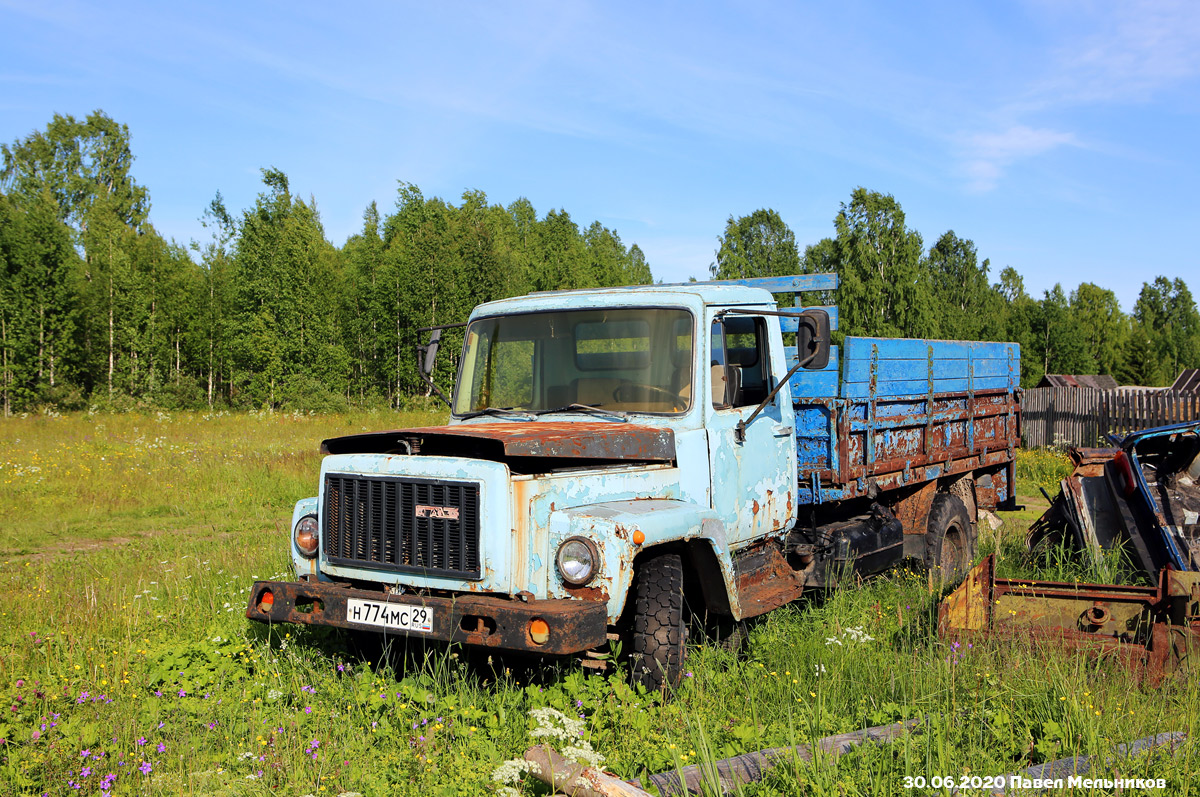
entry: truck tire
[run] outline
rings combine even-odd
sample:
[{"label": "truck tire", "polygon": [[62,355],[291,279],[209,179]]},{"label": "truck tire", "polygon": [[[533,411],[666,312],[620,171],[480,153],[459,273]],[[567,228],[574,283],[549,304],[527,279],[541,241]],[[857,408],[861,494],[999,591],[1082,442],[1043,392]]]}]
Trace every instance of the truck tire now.
[{"label": "truck tire", "polygon": [[671,553],[657,556],[643,563],[638,570],[635,587],[631,642],[631,678],[634,684],[642,684],[647,690],[660,691],[676,685],[682,676],[687,637],[684,609],[683,580],[683,567],[680,555]]},{"label": "truck tire", "polygon": [[963,580],[977,554],[978,544],[975,527],[971,522],[965,505],[959,497],[946,493],[938,493],[934,498],[928,518],[926,540],[926,566],[943,585],[956,585]]}]

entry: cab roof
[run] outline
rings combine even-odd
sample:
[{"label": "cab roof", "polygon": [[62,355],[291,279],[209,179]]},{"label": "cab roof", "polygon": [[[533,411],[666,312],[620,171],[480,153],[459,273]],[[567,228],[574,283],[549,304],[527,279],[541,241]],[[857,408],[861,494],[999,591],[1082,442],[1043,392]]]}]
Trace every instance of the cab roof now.
[{"label": "cab roof", "polygon": [[762,306],[775,304],[773,295],[765,289],[738,285],[703,283],[698,282],[675,285],[650,285],[541,292],[498,300],[480,305],[472,312],[472,317],[488,316],[520,311],[587,309],[599,306],[657,306],[677,304],[685,306],[706,305],[751,305]]}]

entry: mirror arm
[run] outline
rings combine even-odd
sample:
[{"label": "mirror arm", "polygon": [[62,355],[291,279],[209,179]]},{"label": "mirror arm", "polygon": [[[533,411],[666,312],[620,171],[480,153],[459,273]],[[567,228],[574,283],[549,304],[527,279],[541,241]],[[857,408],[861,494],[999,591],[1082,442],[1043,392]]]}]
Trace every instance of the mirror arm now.
[{"label": "mirror arm", "polygon": [[453,410],[453,406],[451,402],[434,382],[423,370],[419,369],[419,374],[421,378],[436,396],[446,403],[447,406]]},{"label": "mirror arm", "polygon": [[745,440],[745,430],[749,423],[753,421],[774,398],[782,388],[799,370],[812,361],[816,354],[815,352],[810,354],[791,368],[755,409],[749,418],[739,421],[735,429],[735,440],[742,444]]}]

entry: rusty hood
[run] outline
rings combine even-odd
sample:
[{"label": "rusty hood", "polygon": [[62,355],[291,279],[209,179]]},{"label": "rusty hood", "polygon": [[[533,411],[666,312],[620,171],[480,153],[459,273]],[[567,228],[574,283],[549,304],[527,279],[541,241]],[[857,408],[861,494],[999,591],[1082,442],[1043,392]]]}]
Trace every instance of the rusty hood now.
[{"label": "rusty hood", "polygon": [[344,436],[323,440],[321,450],[327,454],[377,453],[468,453],[473,445],[480,449],[480,454],[497,454],[507,457],[541,457],[598,460],[671,461],[676,457],[673,433],[670,429],[624,423],[594,422],[535,421],[526,422],[485,423],[415,428]]}]

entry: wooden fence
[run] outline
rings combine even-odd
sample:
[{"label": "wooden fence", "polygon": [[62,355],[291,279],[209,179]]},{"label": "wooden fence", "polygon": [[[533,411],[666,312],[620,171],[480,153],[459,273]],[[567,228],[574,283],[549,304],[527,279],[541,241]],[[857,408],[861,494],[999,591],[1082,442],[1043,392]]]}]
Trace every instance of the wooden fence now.
[{"label": "wooden fence", "polygon": [[1088,389],[1055,387],[1025,390],[1022,400],[1022,437],[1025,447],[1038,447],[1051,445],[1110,446],[1105,433],[1125,434],[1135,431],[1182,421],[1200,420],[1200,394],[1162,391],[1123,390],[1107,391]]}]

